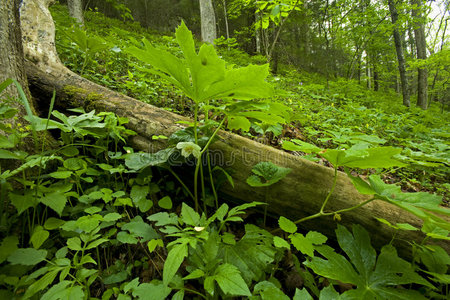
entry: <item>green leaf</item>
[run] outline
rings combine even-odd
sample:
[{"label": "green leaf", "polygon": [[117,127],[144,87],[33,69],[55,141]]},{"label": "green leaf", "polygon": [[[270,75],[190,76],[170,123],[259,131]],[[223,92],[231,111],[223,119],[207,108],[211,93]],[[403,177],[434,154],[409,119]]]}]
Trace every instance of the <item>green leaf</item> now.
[{"label": "green leaf", "polygon": [[188,248],[187,243],[178,244],[173,246],[170,250],[164,264],[163,275],[163,281],[166,286],[170,283],[172,279],[175,275],[188,253]]},{"label": "green leaf", "polygon": [[336,167],[342,166],[353,167],[364,169],[371,168],[388,168],[396,166],[402,167],[407,165],[393,158],[393,156],[399,154],[402,150],[401,148],[387,147],[375,147],[377,148],[361,149],[354,150],[352,149],[347,150],[327,149],[326,151],[318,153],[325,158]]},{"label": "green leaf", "polygon": [[[294,300],[313,300],[313,298],[306,289],[307,288],[302,288],[300,291],[297,287],[293,298],[291,299]],[[323,298],[328,300],[330,300],[327,298]],[[322,299],[321,297],[320,299]]]},{"label": "green leaf", "polygon": [[58,229],[66,222],[62,220],[52,217],[51,217],[47,219],[44,224],[44,228],[48,230],[53,230]]},{"label": "green leaf", "polygon": [[314,256],[314,247],[311,241],[305,237],[305,236],[299,233],[294,233],[296,234],[291,234],[289,237],[291,241],[295,248],[304,254],[305,254],[311,257]]},{"label": "green leaf", "polygon": [[47,240],[49,236],[49,232],[45,230],[44,229],[42,226],[36,226],[30,239],[30,241],[35,249],[39,249],[42,244]]},{"label": "green leaf", "polygon": [[309,231],[306,235],[306,237],[311,243],[315,245],[319,245],[323,244],[327,241],[327,237],[324,235],[318,232],[314,231]]},{"label": "green leaf", "polygon": [[12,205],[17,209],[18,213],[18,215],[20,215],[29,208],[34,207],[37,205],[37,201],[36,201],[34,196],[29,193],[28,193],[24,195],[20,195],[12,193],[9,193],[9,197]]},{"label": "green leaf", "polygon": [[242,277],[237,267],[236,266],[226,263],[219,266],[216,270],[214,276],[215,281],[216,281],[223,292],[228,295],[243,296],[251,296],[251,293],[246,283]]},{"label": "green leaf", "polygon": [[[38,280],[28,287],[23,298],[26,299],[30,298],[32,296],[38,292],[47,288],[51,285],[60,271],[60,269],[56,269],[48,272]],[[42,251],[44,250],[40,250],[38,251]]]},{"label": "green leaf", "polygon": [[165,209],[169,209],[168,210],[172,208],[172,201],[170,197],[168,196],[166,196],[164,197],[158,201],[159,208],[160,207]]},{"label": "green leaf", "polygon": [[165,300],[168,296],[172,290],[171,288],[159,281],[155,280],[149,283],[143,283],[141,284],[137,287],[133,289],[133,296],[137,299],[149,299],[150,296],[152,300]]},{"label": "green leaf", "polygon": [[258,293],[261,295],[261,299],[264,300],[280,299],[281,300],[289,300],[290,298],[281,291],[279,287],[277,287],[274,283],[267,281],[261,281],[256,284],[254,288],[254,293],[252,294]]},{"label": "green leaf", "polygon": [[353,225],[353,235],[343,226],[338,225],[338,229],[336,231],[339,244],[348,256],[351,263],[342,255],[335,253],[333,249],[327,246],[317,246],[316,250],[328,260],[317,257],[312,257],[311,261],[306,261],[305,265],[312,269],[317,274],[334,280],[338,280],[345,283],[349,283],[357,286],[357,288],[344,293],[345,296],[354,299],[376,298],[385,299],[425,299],[419,292],[402,289],[398,289],[394,286],[414,283],[432,287],[427,281],[416,273],[410,264],[397,256],[397,252],[393,246],[389,245],[383,247],[377,260],[375,251],[370,244],[369,235],[360,225]]},{"label": "green leaf", "polygon": [[174,150],[173,148],[168,148],[161,150],[156,153],[131,153],[126,155],[125,160],[125,165],[132,170],[137,171],[145,168],[149,166],[155,166],[163,164],[167,162]]},{"label": "green leaf", "polygon": [[154,230],[152,226],[144,222],[141,216],[137,216],[134,218],[128,223],[122,226],[122,230],[128,230],[132,236],[137,237],[139,237],[141,242],[143,242],[148,241],[152,239],[156,239],[160,238],[159,234]]},{"label": "green leaf", "polygon": [[[302,141],[297,139],[293,139],[292,141],[283,141],[282,148],[286,150],[293,151],[301,151],[307,153],[316,153],[322,151],[322,149],[312,144],[308,143]],[[296,143],[294,145],[293,141],[294,142]]]},{"label": "green leaf", "polygon": [[91,249],[96,248],[101,244],[109,241],[109,240],[105,238],[101,238],[99,239],[98,239],[89,243],[85,248],[87,250]]},{"label": "green leaf", "polygon": [[58,172],[53,172],[48,175],[52,177],[52,178],[59,179],[65,179],[70,177],[73,173],[72,171],[56,171]]},{"label": "green leaf", "polygon": [[122,216],[118,213],[109,213],[107,214],[103,217],[103,220],[106,222],[114,222],[122,218]]},{"label": "green leaf", "polygon": [[152,221],[156,221],[155,226],[163,226],[171,224],[173,225],[177,225],[178,223],[178,217],[176,214],[172,213],[170,214],[166,212],[160,212],[147,217],[147,220]]},{"label": "green leaf", "polygon": [[64,300],[81,300],[85,299],[85,294],[81,286],[73,285],[73,281],[64,280],[52,286],[41,298],[41,300],[59,300],[57,299]]},{"label": "green leaf", "polygon": [[228,123],[227,128],[230,130],[238,130],[242,129],[245,132],[249,131],[251,124],[249,120],[246,117],[242,116],[230,116],[228,120]]},{"label": "green leaf", "polygon": [[149,241],[147,245],[150,252],[153,252],[156,248],[157,246],[164,247],[164,243],[162,239],[153,239]]},{"label": "green leaf", "polygon": [[81,251],[83,249],[81,245],[81,241],[80,238],[76,237],[72,237],[67,240],[67,245],[69,249],[77,251]]},{"label": "green leaf", "polygon": [[[277,182],[282,179],[291,172],[291,168],[286,168],[280,167],[270,162],[261,162],[252,167],[252,172],[257,175],[252,175],[247,178],[247,182],[250,186],[254,187],[269,186]],[[264,178],[264,182],[262,181],[260,177]]]},{"label": "green leaf", "polygon": [[278,248],[283,248],[290,249],[290,245],[287,241],[280,237],[276,236],[274,236],[274,246]]},{"label": "green leaf", "polygon": [[286,232],[290,233],[294,233],[297,231],[297,227],[295,223],[286,218],[282,216],[281,216],[278,221],[280,228]]},{"label": "green leaf", "polygon": [[185,224],[189,225],[194,226],[198,225],[200,218],[199,214],[193,209],[183,202],[182,204],[181,215],[181,219]]},{"label": "green leaf", "polygon": [[1,244],[0,247],[0,264],[4,262],[12,253],[18,249],[18,247],[19,241],[17,236],[8,236],[3,239]]},{"label": "green leaf", "polygon": [[196,269],[193,271],[188,275],[182,278],[184,280],[194,279],[203,277],[205,275],[204,271],[203,271],[200,269]]},{"label": "green leaf", "polygon": [[47,251],[45,250],[39,250],[32,248],[20,248],[11,253],[12,254],[8,257],[7,261],[14,265],[16,264],[32,266],[37,264],[45,259],[47,255]]},{"label": "green leaf", "polygon": [[45,196],[39,199],[39,203],[40,202],[54,210],[59,216],[61,216],[62,212],[65,207],[67,202],[67,198],[63,193],[57,192],[52,192],[54,193],[49,193],[45,194]]}]

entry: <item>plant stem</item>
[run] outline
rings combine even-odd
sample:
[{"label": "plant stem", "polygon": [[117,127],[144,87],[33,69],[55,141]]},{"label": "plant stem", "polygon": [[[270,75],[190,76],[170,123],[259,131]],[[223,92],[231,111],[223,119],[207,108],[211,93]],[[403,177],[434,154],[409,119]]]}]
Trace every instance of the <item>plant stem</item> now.
[{"label": "plant stem", "polygon": [[[195,211],[197,212],[199,211],[198,194],[198,174],[199,168],[201,161],[201,157],[202,153],[200,153],[200,157],[197,159],[196,166],[194,174],[194,193]],[[197,129],[198,125],[197,121],[198,115],[198,105],[196,102],[194,110],[194,136],[195,144],[198,144],[198,138]]]},{"label": "plant stem", "polygon": [[334,174],[333,184],[331,189],[322,205],[320,209],[320,213],[323,213],[324,209],[330,198],[336,186],[337,182],[337,167],[335,167],[334,170],[335,171]]},{"label": "plant stem", "polygon": [[174,176],[187,192],[191,198],[195,201],[195,197],[194,196],[189,189],[177,174],[169,167],[168,169],[170,173]]}]

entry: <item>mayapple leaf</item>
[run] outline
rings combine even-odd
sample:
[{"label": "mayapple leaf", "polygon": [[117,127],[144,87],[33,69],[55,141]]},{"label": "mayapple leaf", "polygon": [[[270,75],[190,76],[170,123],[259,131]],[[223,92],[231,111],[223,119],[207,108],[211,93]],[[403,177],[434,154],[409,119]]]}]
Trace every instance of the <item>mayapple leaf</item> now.
[{"label": "mayapple leaf", "polygon": [[205,100],[215,98],[233,98],[241,100],[249,100],[257,98],[265,98],[273,95],[273,89],[271,85],[264,80],[269,74],[269,67],[267,64],[262,66],[256,65],[251,65],[242,68],[227,70],[225,75],[225,79],[210,86],[210,88],[201,95],[200,99]]},{"label": "mayapple leaf", "polygon": [[190,82],[188,73],[183,61],[164,50],[157,49],[150,44],[150,42],[144,39],[144,49],[140,49],[134,46],[130,47],[126,51],[138,59],[146,63],[151,65],[159,71],[154,72],[167,80],[183,91],[187,96],[192,97],[193,95],[192,87]]},{"label": "mayapple leaf", "polygon": [[310,261],[306,261],[305,264],[319,275],[335,280],[356,285],[356,289],[349,290],[343,294],[349,299],[426,299],[418,292],[405,289],[397,289],[396,285],[413,284],[418,284],[433,288],[430,283],[414,271],[410,263],[398,257],[396,250],[392,245],[387,245],[382,248],[377,259],[375,250],[371,247],[369,235],[365,229],[358,225],[353,225],[353,234],[348,231],[344,226],[339,225],[336,231],[339,244],[349,258],[349,260],[342,255],[338,254],[329,246],[317,246],[316,249],[325,259],[318,257],[312,257]]},{"label": "mayapple leaf", "polygon": [[170,82],[180,89],[189,97],[196,102],[203,102],[215,98],[232,98],[244,100],[267,97],[273,95],[273,89],[270,84],[264,81],[269,73],[269,65],[259,66],[251,65],[243,68],[227,70],[225,66],[225,61],[218,56],[213,45],[203,44],[197,54],[194,41],[192,34],[183,21],[176,31],[176,39],[183,53],[184,60],[178,58],[166,51],[154,48],[147,40],[144,40],[144,49],[140,49],[134,46],[127,49],[127,52],[144,62],[152,65],[155,68],[147,71],[157,74]]},{"label": "mayapple leaf", "polygon": [[365,169],[370,168],[387,168],[397,166],[403,167],[405,164],[393,158],[393,156],[399,154],[402,150],[401,148],[387,147],[375,147],[377,148],[359,149],[340,150],[336,149],[329,149],[318,153],[336,167],[343,166]]},{"label": "mayapple leaf", "polygon": [[286,150],[293,151],[301,151],[307,153],[316,153],[321,151],[322,149],[314,145],[297,139],[293,139],[292,141],[283,141],[282,148]]},{"label": "mayapple leaf", "polygon": [[450,209],[441,206],[442,202],[442,197],[432,194],[424,192],[407,193],[403,193],[400,187],[394,184],[385,184],[378,175],[370,175],[369,180],[370,186],[373,190],[377,198],[387,201],[411,213],[425,221],[427,223],[431,223],[450,232],[450,223],[433,213],[440,214],[446,216],[450,216]]}]

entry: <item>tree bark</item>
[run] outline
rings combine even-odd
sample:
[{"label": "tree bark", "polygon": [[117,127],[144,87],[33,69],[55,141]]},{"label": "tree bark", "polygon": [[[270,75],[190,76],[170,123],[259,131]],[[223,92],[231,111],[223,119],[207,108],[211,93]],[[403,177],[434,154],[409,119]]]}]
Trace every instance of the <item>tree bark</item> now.
[{"label": "tree bark", "polygon": [[[20,0],[1,0],[0,11],[0,83],[9,78],[17,80],[21,86],[30,104],[32,111],[35,112],[33,103],[29,89],[26,74],[24,68],[24,53],[21,41],[21,33],[19,11],[19,6]],[[9,105],[17,109],[17,117],[1,121],[15,128],[20,124],[28,124],[28,121],[25,120],[26,112],[19,95],[18,89],[12,84],[3,91],[0,95],[0,103],[8,99],[15,99],[14,101],[10,101]],[[34,151],[34,143],[28,137],[26,142],[21,145],[21,149],[30,153]],[[14,168],[18,166],[10,160],[0,162],[2,170]],[[6,134],[1,129],[0,135]]]},{"label": "tree bark", "polygon": [[[282,215],[294,220],[317,213],[332,186],[334,173],[331,169],[229,132],[221,131],[217,142],[211,145],[211,153],[213,162],[231,170],[235,185],[234,189],[228,185],[222,187],[221,192],[222,198],[233,199],[240,201],[256,201],[267,202],[269,211],[275,215]],[[34,93],[44,99],[56,89],[57,95],[56,106],[69,108],[76,107],[83,107],[87,110],[110,111],[129,119],[127,126],[139,134],[131,139],[131,143],[136,149],[153,152],[167,147],[165,140],[152,140],[153,135],[169,135],[183,127],[176,121],[186,121],[186,118],[120,94],[91,82],[70,71],[61,64],[50,64],[44,69],[33,61],[27,61],[26,66],[28,78]],[[347,226],[357,223],[363,225],[371,234],[375,245],[380,246],[389,242],[394,234],[392,229],[381,225],[375,218],[383,218],[392,223],[408,223],[418,226],[422,225],[420,220],[395,206],[381,201],[374,201],[353,211],[343,214],[340,222]],[[293,169],[289,175],[269,189],[251,187],[245,182],[254,165],[262,161],[270,161],[280,166]],[[346,174],[338,172],[337,185],[326,208],[327,211],[333,211],[357,205],[369,198],[365,195],[358,194]],[[317,230],[334,238],[335,221],[330,216],[302,223],[304,229]],[[416,231],[400,231],[395,233],[399,241],[421,241],[423,234]],[[410,245],[406,242],[399,242],[398,249],[404,256],[408,256]],[[445,249],[450,250],[449,243],[443,245]],[[25,30],[41,30],[38,28],[28,28]]]},{"label": "tree bark", "polygon": [[[414,6],[412,10],[412,16],[414,20],[414,30],[415,40],[417,52],[417,58],[420,60],[424,60],[427,58],[426,47],[425,29],[424,22],[420,19],[423,17],[421,11],[422,7],[421,0],[412,0],[412,3]],[[418,67],[418,89],[417,106],[421,107],[422,109],[426,110],[428,105],[427,101],[428,99],[428,73],[426,67]]]},{"label": "tree bark", "polygon": [[67,0],[67,3],[70,16],[76,20],[76,21],[79,25],[84,27],[84,22],[83,9],[82,0]]},{"label": "tree bark", "polygon": [[398,62],[398,66],[400,77],[402,93],[403,100],[403,104],[408,107],[410,106],[410,96],[409,94],[407,78],[405,65],[406,65],[404,57],[401,37],[397,25],[398,17],[398,13],[393,0],[388,0],[388,3],[392,21],[394,28],[393,33],[396,51]]},{"label": "tree bark", "polygon": [[216,27],[216,23],[214,9],[212,2],[212,0],[199,0],[200,4],[201,29],[202,41],[209,43],[214,44],[214,40],[217,38]]}]

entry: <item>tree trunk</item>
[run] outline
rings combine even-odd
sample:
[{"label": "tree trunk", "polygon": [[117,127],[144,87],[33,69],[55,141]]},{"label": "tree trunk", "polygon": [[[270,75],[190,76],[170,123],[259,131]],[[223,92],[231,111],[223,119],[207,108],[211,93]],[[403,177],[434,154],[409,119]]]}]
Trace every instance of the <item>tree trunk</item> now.
[{"label": "tree trunk", "polygon": [[216,23],[214,10],[212,0],[199,0],[200,4],[201,29],[201,34],[203,42],[214,44],[214,40],[217,38],[216,27]]},{"label": "tree trunk", "polygon": [[403,100],[403,104],[408,107],[410,106],[410,97],[408,87],[407,77],[406,73],[405,62],[401,38],[397,25],[398,17],[398,13],[393,0],[388,0],[388,3],[392,21],[393,25],[394,23],[394,28],[393,32],[396,51],[398,62],[398,66],[400,77],[402,92]]},{"label": "tree trunk", "polygon": [[[417,58],[421,60],[425,60],[427,58],[426,47],[425,29],[424,22],[421,20],[422,16],[421,10],[422,8],[421,0],[412,0],[412,4],[415,6],[412,10],[412,15],[415,22],[414,27],[414,31],[417,53]],[[428,96],[428,81],[427,83],[428,75],[426,66],[418,68],[418,90],[417,105],[423,109],[427,109],[428,103],[427,104]]]},{"label": "tree trunk", "polygon": [[82,0],[67,0],[67,3],[69,11],[70,16],[76,20],[76,21],[79,25],[84,27],[84,22],[83,9]]},{"label": "tree trunk", "polygon": [[[231,169],[235,186],[223,186],[221,192],[222,198],[233,199],[240,201],[256,201],[267,202],[269,211],[275,215],[282,215],[294,220],[317,213],[332,186],[334,171],[331,169],[229,132],[221,131],[217,142],[210,146],[215,164]],[[35,94],[45,99],[56,89],[57,95],[57,106],[65,108],[83,107],[87,110],[110,111],[129,119],[128,127],[138,133],[131,140],[131,144],[137,149],[153,152],[166,147],[165,140],[152,140],[153,135],[169,135],[183,127],[176,121],[186,121],[186,118],[109,90],[77,75],[60,64],[50,64],[44,69],[33,61],[28,61],[26,67],[28,78]],[[374,201],[353,211],[343,214],[340,222],[348,227],[357,222],[371,232],[374,243],[378,246],[389,242],[394,234],[394,230],[380,225],[376,218],[383,218],[392,223],[410,223],[420,227],[420,220],[395,206],[381,201]],[[280,166],[292,168],[291,173],[281,181],[268,189],[251,187],[245,182],[254,165],[262,161],[270,161]],[[334,211],[356,205],[369,198],[368,196],[359,194],[345,173],[338,172],[337,185],[326,208],[327,210]],[[302,223],[305,229],[316,230],[333,237],[336,223],[330,216]],[[398,248],[403,255],[408,256],[411,241],[421,242],[423,234],[416,231],[400,231],[395,233],[399,241]],[[450,251],[449,243],[442,245]],[[27,28],[26,30],[42,30],[38,28]],[[47,22],[40,25],[47,26]]]},{"label": "tree trunk", "polygon": [[[30,103],[33,113],[34,111],[34,106],[28,86],[26,75],[24,68],[24,53],[21,40],[21,33],[19,11],[19,6],[20,0],[1,0],[0,11],[0,83],[9,78],[17,80],[22,87],[26,96]],[[15,85],[11,85],[0,94],[0,103],[9,98],[18,100],[8,103],[18,110],[17,117],[1,121],[8,124],[15,128],[19,124],[29,124],[23,117],[27,115],[25,109],[20,100],[19,94]],[[1,170],[18,167],[14,164],[11,164],[11,160],[1,161]],[[28,141],[23,144],[23,150],[29,152],[33,152],[35,143]],[[1,129],[0,135],[5,134]]]}]

